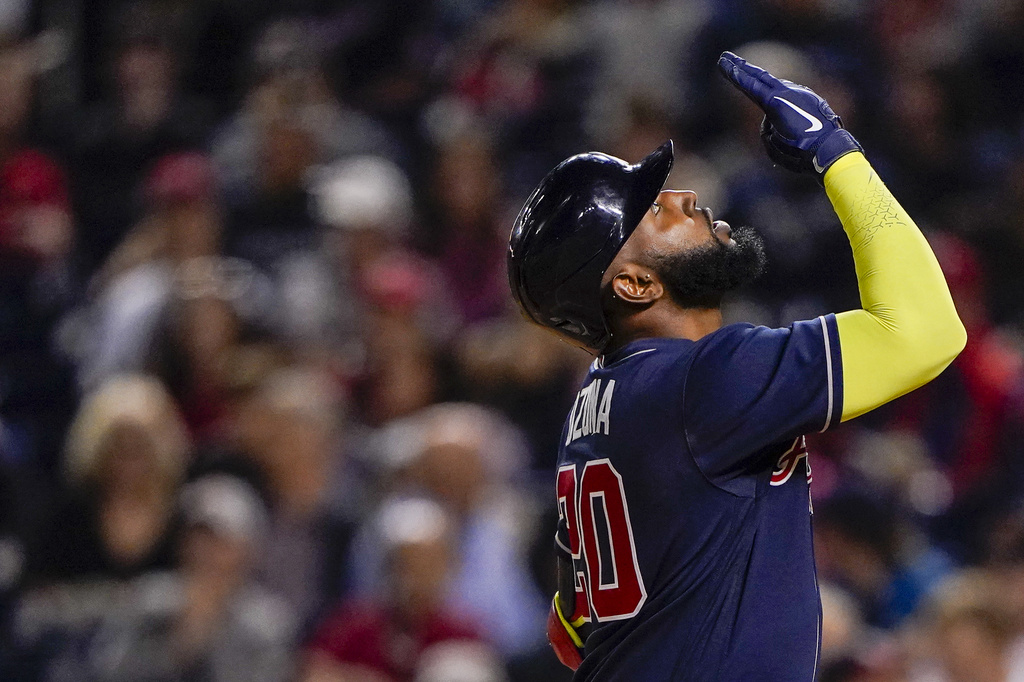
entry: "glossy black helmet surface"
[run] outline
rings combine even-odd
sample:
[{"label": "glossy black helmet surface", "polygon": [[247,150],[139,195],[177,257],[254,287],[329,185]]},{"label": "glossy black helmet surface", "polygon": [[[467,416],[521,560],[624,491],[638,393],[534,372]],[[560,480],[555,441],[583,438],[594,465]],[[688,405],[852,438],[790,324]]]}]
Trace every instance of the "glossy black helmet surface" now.
[{"label": "glossy black helmet surface", "polygon": [[560,163],[540,183],[521,210],[510,235],[508,258],[508,272],[511,289],[518,304],[533,321],[552,328],[577,342],[599,352],[607,342],[610,335],[602,312],[600,289],[602,277],[614,258],[658,196],[672,168],[673,149],[671,139],[634,166],[618,158],[595,152],[576,155]]}]

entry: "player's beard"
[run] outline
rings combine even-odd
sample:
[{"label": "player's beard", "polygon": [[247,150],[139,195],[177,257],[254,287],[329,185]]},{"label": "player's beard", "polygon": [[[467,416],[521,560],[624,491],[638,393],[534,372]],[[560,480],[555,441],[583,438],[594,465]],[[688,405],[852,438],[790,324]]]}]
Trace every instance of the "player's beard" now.
[{"label": "player's beard", "polygon": [[710,309],[719,307],[724,295],[752,281],[762,274],[766,266],[766,260],[763,241],[760,235],[751,227],[740,227],[732,231],[733,244],[723,243],[716,238],[704,245],[685,251],[669,254],[648,254],[648,265],[656,273],[676,303],[682,307]]}]

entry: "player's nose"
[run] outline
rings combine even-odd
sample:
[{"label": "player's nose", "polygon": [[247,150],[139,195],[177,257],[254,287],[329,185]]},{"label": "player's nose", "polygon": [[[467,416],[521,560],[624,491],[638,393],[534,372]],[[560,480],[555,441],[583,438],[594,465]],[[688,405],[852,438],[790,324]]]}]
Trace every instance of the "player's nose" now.
[{"label": "player's nose", "polygon": [[672,205],[686,215],[691,216],[696,212],[697,193],[691,190],[662,190],[659,201],[663,204],[668,204]]}]

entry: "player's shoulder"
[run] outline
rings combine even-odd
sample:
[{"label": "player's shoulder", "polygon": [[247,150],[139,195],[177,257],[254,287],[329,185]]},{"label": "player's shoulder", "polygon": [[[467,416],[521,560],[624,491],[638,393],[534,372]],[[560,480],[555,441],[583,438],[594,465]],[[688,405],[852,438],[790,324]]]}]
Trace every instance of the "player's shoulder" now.
[{"label": "player's shoulder", "polygon": [[819,341],[825,332],[826,316],[813,319],[795,322],[785,327],[771,327],[746,323],[737,323],[724,326],[700,339],[694,350],[695,356],[701,360],[736,359],[741,358],[747,353],[759,354],[766,351],[779,350],[792,338],[810,339],[812,337]]},{"label": "player's shoulder", "polygon": [[742,342],[757,335],[777,331],[765,326],[757,326],[744,322],[725,325],[701,338],[697,342],[698,350],[707,347]]},{"label": "player's shoulder", "polygon": [[759,391],[766,383],[777,379],[780,371],[794,377],[818,372],[818,361],[828,356],[835,356],[838,341],[828,338],[834,335],[834,316],[830,315],[796,322],[786,327],[771,327],[742,324],[728,325],[701,339],[688,366],[686,385],[688,389],[700,388],[701,393],[732,394],[746,390]]},{"label": "player's shoulder", "polygon": [[786,329],[777,329],[764,326],[757,326],[747,323],[736,323],[726,325],[703,337],[696,342],[693,352],[697,359],[716,359],[719,355],[731,356],[747,345],[761,341],[773,336],[786,333]]},{"label": "player's shoulder", "polygon": [[687,358],[697,358],[714,361],[723,357],[732,359],[738,353],[783,344],[796,331],[821,333],[819,329],[824,318],[797,322],[787,327],[777,327],[758,326],[743,322],[726,325],[696,340],[667,337],[653,337],[636,340],[612,352],[599,356],[590,367],[591,372],[629,367],[634,368],[640,364],[676,363]]}]

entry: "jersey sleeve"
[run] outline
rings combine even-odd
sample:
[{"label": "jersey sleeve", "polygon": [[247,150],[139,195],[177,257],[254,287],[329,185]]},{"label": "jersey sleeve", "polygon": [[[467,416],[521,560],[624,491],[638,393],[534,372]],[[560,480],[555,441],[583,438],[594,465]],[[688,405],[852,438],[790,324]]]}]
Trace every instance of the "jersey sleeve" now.
[{"label": "jersey sleeve", "polygon": [[759,470],[766,463],[758,461],[758,456],[770,445],[812,432],[824,431],[839,420],[842,410],[842,368],[837,323],[833,314],[778,329],[733,325],[709,336],[696,352],[686,375],[683,394],[685,435],[692,455],[702,473],[714,482]]}]

